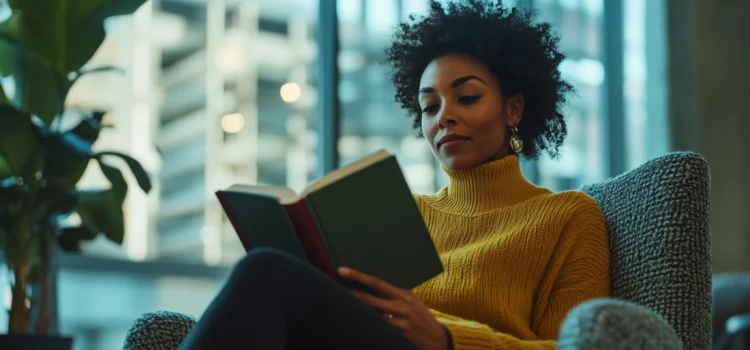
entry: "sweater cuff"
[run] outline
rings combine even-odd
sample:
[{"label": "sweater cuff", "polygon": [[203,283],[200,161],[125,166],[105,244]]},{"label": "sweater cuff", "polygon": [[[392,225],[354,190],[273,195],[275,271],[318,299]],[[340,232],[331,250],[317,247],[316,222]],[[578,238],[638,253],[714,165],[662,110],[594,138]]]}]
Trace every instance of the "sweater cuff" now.
[{"label": "sweater cuff", "polygon": [[479,349],[492,349],[494,344],[493,334],[486,329],[471,327],[459,324],[456,322],[448,320],[442,320],[443,325],[448,329],[452,343],[452,350]]}]

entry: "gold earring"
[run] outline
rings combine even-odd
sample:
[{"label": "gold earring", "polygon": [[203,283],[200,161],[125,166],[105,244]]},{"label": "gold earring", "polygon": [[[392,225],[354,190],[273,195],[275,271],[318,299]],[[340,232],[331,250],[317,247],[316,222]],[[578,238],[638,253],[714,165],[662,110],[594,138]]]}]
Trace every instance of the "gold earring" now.
[{"label": "gold earring", "polygon": [[514,127],[511,127],[512,134],[510,138],[509,144],[511,148],[514,152],[518,154],[518,153],[522,152],[524,144],[523,140],[520,135],[517,126],[512,126]]}]

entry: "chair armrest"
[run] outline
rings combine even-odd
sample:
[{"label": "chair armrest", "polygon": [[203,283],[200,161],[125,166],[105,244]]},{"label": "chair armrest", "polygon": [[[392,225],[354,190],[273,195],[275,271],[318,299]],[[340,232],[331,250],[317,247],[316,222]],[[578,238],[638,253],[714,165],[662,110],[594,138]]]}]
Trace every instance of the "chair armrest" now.
[{"label": "chair armrest", "polygon": [[154,349],[171,350],[176,350],[197,322],[192,316],[166,311],[159,311],[145,314],[135,321],[128,331],[123,346],[123,350],[150,350]]},{"label": "chair armrest", "polygon": [[602,350],[607,349],[632,350],[679,350],[684,349],[682,343],[673,329],[662,316],[651,310],[639,305],[626,301],[604,298],[585,302],[576,307],[568,314],[563,323],[558,340],[557,349],[562,350]]}]

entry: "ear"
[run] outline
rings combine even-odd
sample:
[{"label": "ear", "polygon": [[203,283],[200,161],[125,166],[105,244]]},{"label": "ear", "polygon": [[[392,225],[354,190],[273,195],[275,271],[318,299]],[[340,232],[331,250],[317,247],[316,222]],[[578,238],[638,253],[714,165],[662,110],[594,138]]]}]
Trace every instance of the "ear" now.
[{"label": "ear", "polygon": [[510,127],[518,125],[521,121],[523,117],[524,109],[524,98],[523,94],[519,92],[507,98],[506,103],[506,108],[508,119],[507,118],[508,126]]}]

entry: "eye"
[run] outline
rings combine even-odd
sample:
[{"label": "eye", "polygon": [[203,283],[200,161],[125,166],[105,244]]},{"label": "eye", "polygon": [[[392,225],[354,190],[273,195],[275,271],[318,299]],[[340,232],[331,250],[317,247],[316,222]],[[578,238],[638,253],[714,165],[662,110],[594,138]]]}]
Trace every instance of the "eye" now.
[{"label": "eye", "polygon": [[468,96],[463,96],[458,99],[458,102],[462,104],[471,104],[475,102],[481,98],[483,96],[477,95],[472,95]]},{"label": "eye", "polygon": [[439,106],[437,105],[428,105],[422,109],[422,113],[425,114],[433,114],[437,112],[439,108]]}]

